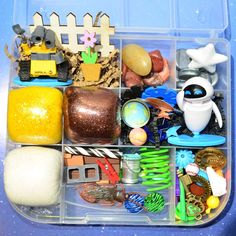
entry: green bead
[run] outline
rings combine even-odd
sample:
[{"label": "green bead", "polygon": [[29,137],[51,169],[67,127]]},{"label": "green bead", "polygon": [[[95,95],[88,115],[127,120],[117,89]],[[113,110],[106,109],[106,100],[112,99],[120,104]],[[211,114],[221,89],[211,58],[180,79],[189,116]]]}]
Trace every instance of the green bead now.
[{"label": "green bead", "polygon": [[164,197],[162,195],[158,193],[151,193],[149,194],[145,197],[144,204],[145,209],[150,212],[156,213],[162,211],[164,209],[165,203]]}]

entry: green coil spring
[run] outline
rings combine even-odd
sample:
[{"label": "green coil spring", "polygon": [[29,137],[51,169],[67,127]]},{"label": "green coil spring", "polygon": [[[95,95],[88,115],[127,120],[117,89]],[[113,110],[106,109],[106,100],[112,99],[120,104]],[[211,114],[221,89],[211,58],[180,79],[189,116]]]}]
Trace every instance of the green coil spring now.
[{"label": "green coil spring", "polygon": [[142,179],[142,185],[149,186],[151,187],[146,190],[149,192],[153,192],[169,188],[172,184],[172,182],[170,168],[169,161],[170,163],[169,150],[167,149],[162,148],[164,149],[157,150],[153,148],[140,148],[140,154],[141,158],[140,163],[141,170],[142,170],[139,175]]}]

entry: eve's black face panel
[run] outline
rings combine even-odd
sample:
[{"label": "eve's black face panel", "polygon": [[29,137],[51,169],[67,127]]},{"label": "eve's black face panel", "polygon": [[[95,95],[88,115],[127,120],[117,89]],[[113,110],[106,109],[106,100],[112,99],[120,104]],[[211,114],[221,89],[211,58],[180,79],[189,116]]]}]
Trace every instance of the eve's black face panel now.
[{"label": "eve's black face panel", "polygon": [[193,98],[191,99],[197,98],[201,98],[205,96],[206,96],[206,91],[202,86],[195,84],[187,86],[184,90],[184,97],[187,98]]}]

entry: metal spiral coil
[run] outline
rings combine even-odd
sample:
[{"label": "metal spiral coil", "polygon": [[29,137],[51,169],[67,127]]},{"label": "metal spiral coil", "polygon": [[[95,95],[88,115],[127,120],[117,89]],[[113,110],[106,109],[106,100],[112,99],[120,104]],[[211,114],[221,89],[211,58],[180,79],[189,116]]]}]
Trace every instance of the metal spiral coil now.
[{"label": "metal spiral coil", "polygon": [[153,148],[141,148],[140,151],[141,160],[140,161],[141,165],[140,166],[142,170],[140,174],[140,176],[142,179],[142,185],[149,186],[151,187],[146,190],[149,192],[153,192],[169,188],[172,184],[172,182],[170,168],[169,161],[170,163],[169,156],[169,150],[167,149],[163,149],[157,150]]}]

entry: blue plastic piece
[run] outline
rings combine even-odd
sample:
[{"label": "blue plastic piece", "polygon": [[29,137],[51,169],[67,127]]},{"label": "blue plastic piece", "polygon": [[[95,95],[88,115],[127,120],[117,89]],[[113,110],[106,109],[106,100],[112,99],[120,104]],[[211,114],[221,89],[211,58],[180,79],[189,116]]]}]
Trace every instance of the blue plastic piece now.
[{"label": "blue plastic piece", "polygon": [[137,160],[141,159],[140,155],[137,153],[133,153],[135,154],[123,154],[123,159],[126,160]]},{"label": "blue plastic piece", "polygon": [[166,133],[168,138],[172,136],[177,137],[178,136],[177,131],[181,126],[174,126],[170,128],[166,131]]},{"label": "blue plastic piece", "polygon": [[191,150],[179,150],[177,151],[176,152],[176,167],[181,168],[179,169],[185,168],[188,164],[193,163],[195,159],[194,160],[195,156]]},{"label": "blue plastic piece", "polygon": [[207,174],[204,170],[200,169],[198,173],[198,175],[204,178],[208,181],[209,181],[209,179]]},{"label": "blue plastic piece", "polygon": [[166,102],[170,104],[171,106],[175,106],[176,104],[176,98],[177,92],[175,90],[167,88],[166,86],[160,86],[156,87],[150,87],[146,89],[145,90],[142,94],[142,99],[145,99],[149,97],[157,98],[161,98]]},{"label": "blue plastic piece", "polygon": [[225,137],[220,136],[216,135],[206,134],[198,134],[196,133],[193,137],[183,134],[179,135],[178,136],[177,131],[180,127],[181,126],[174,126],[167,130],[167,134],[168,140],[167,138],[168,143],[175,145],[182,146],[190,146],[194,147],[203,146],[203,147],[214,146],[220,145],[225,143],[226,140]]},{"label": "blue plastic piece", "polygon": [[17,85],[24,86],[36,86],[51,87],[55,87],[66,86],[71,85],[73,81],[71,80],[66,81],[68,82],[60,82],[56,79],[58,78],[53,78],[53,79],[46,77],[35,78],[30,81],[21,81],[19,77],[18,76],[14,78],[13,83]]},{"label": "blue plastic piece", "polygon": [[225,137],[214,135],[203,134],[191,137],[191,136],[186,135],[182,134],[183,135],[176,136],[172,136],[168,138],[167,142],[174,145],[183,146],[191,146],[195,147],[202,146],[202,147],[215,146],[219,145],[224,144],[226,140]]}]

